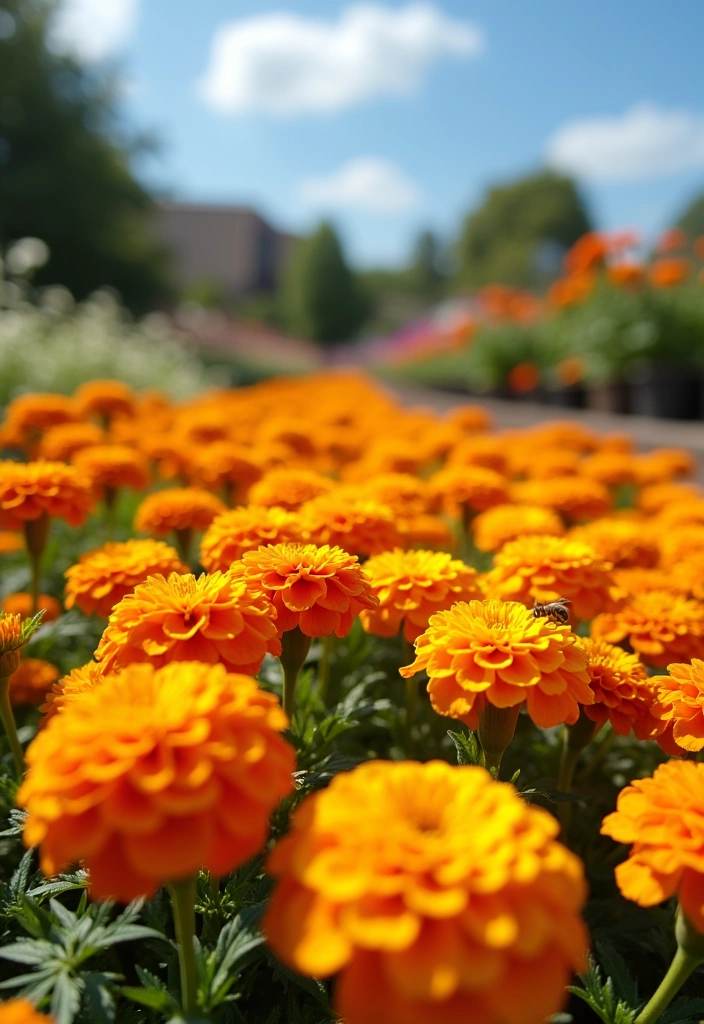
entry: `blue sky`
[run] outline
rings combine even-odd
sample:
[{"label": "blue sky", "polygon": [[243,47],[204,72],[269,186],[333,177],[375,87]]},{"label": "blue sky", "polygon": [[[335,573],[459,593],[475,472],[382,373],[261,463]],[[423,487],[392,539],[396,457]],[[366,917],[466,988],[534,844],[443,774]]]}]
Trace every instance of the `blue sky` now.
[{"label": "blue sky", "polygon": [[302,232],[326,215],[340,227],[350,256],[360,265],[394,265],[405,258],[416,232],[427,226],[450,238],[489,184],[550,163],[577,173],[597,223],[606,228],[635,227],[652,237],[704,186],[704,91],[701,80],[701,41],[704,36],[704,5],[697,0],[595,0],[585,5],[555,0],[402,0],[359,3],[330,0],[68,0],[57,38],[89,59],[114,62],[124,80],[124,111],[129,124],[152,131],[161,141],[160,155],[141,168],[149,183],[179,199],[253,204],[280,227]]}]

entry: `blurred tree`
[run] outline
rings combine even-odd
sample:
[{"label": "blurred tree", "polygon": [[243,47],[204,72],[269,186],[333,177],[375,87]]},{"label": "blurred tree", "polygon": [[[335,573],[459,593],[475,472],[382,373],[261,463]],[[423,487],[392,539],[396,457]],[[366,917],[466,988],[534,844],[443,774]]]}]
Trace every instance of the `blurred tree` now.
[{"label": "blurred tree", "polygon": [[693,200],[683,212],[675,223],[675,227],[683,230],[690,239],[694,239],[698,237],[704,236],[704,193]]},{"label": "blurred tree", "polygon": [[405,275],[408,289],[422,299],[429,301],[436,300],[447,278],[442,269],[442,250],[437,238],[433,232],[426,230],[419,235],[416,242],[411,264]]},{"label": "blurred tree", "polygon": [[348,341],[356,335],[367,313],[366,303],[355,277],[346,262],[338,236],[330,224],[323,222],[311,236],[300,241],[294,249],[284,275],[282,307],[288,329],[296,336],[326,344]]},{"label": "blurred tree", "polygon": [[83,67],[72,58],[51,51],[48,43],[55,4],[50,0],[3,0],[0,39],[0,248],[23,236],[41,237],[50,248],[50,259],[35,275],[35,283],[62,283],[80,298],[102,285],[114,286],[128,305],[139,311],[149,308],[165,291],[165,256],[150,237],[148,222],[153,201],[135,178],[130,165],[141,144],[123,137],[117,113],[117,88],[108,75]]},{"label": "blurred tree", "polygon": [[456,282],[462,287],[475,288],[493,282],[525,287],[541,287],[552,275],[546,266],[545,254],[549,247],[565,250],[575,242],[578,237],[591,229],[590,218],[576,186],[570,178],[544,171],[490,189],[481,206],[467,217],[459,243],[460,268]]}]

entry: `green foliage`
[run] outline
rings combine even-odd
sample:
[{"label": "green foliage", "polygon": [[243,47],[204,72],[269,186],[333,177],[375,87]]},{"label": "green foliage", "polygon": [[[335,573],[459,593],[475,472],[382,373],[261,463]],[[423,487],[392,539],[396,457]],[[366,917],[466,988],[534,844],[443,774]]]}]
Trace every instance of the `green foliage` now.
[{"label": "green foliage", "polygon": [[675,227],[684,231],[691,240],[704,235],[704,193],[694,198],[675,221]]},{"label": "green foliage", "polygon": [[150,237],[151,199],[130,170],[131,160],[142,144],[128,139],[117,115],[117,85],[107,76],[80,66],[75,60],[52,52],[47,43],[54,5],[48,0],[6,0],[3,7],[14,18],[15,32],[0,41],[0,93],[3,97],[0,127],[5,157],[0,163],[0,247],[25,236],[39,237],[49,245],[50,261],[37,273],[37,282],[65,284],[79,299],[104,284],[116,288],[131,308],[145,310],[165,293],[164,258]]},{"label": "green foliage", "polygon": [[[590,218],[573,181],[569,178],[545,171],[491,188],[480,207],[467,216],[459,243],[460,268],[458,282],[464,288],[475,288],[491,283],[528,287],[541,285],[560,269],[556,258],[590,228]],[[546,260],[555,266],[540,266]]]},{"label": "green foliage", "polygon": [[350,340],[357,334],[366,314],[365,303],[355,278],[347,264],[337,235],[331,225],[323,223],[313,234],[296,245],[286,269],[282,304],[289,330],[296,336],[326,344]]}]

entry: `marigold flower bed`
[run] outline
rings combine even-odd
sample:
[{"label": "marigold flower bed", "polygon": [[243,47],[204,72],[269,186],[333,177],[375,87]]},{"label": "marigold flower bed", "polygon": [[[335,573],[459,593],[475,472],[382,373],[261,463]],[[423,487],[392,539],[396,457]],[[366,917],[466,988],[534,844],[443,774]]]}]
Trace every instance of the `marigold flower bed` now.
[{"label": "marigold flower bed", "polygon": [[569,421],[509,432],[495,430],[482,407],[462,406],[446,417],[402,406],[361,374],[330,373],[205,394],[181,404],[110,381],[93,381],[71,396],[25,394],[5,409],[0,466],[0,882],[0,1024],[191,1021],[323,1024],[540,1024],[549,1018],[619,1024],[698,1021],[704,986],[704,647],[704,493],[687,478],[696,470],[688,453],[664,449],[639,455],[627,439],[603,437]]}]

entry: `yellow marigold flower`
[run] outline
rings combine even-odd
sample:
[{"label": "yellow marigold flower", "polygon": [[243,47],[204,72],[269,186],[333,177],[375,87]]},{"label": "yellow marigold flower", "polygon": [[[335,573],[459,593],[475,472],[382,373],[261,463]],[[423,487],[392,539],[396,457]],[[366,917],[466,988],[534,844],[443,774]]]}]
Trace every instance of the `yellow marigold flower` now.
[{"label": "yellow marigold flower", "polygon": [[564,534],[565,528],[561,518],[552,510],[538,506],[519,506],[507,504],[495,506],[476,516],[472,523],[472,529],[475,546],[482,551],[496,551],[508,542],[522,536],[535,535],[547,535],[558,536]]},{"label": "yellow marigold flower", "polygon": [[135,665],[107,678],[94,691],[84,693],[51,720],[30,745],[27,752],[28,773],[16,799],[28,812],[24,835],[27,846],[39,846],[42,871],[51,877],[79,860],[88,868],[92,895],[126,901],[153,894],[162,883],[186,878],[202,867],[217,875],[227,873],[255,854],[266,842],[268,818],[282,797],[292,791],[293,750],[279,735],[288,722],[275,697],[259,690],[252,677],[228,674],[223,666],[189,662],[156,669],[151,665]]},{"label": "yellow marigold flower", "polygon": [[585,715],[602,726],[608,720],[619,735],[628,735],[632,730],[640,740],[653,738],[658,726],[651,713],[656,694],[656,687],[650,679],[638,655],[629,653],[604,641],[587,638],[580,640],[588,655],[588,671],[594,693],[595,702],[585,708]]},{"label": "yellow marigold flower", "polygon": [[0,656],[8,653],[17,651],[27,643],[40,624],[41,620],[41,614],[28,618],[18,613],[10,613],[0,610]]},{"label": "yellow marigold flower", "polygon": [[653,515],[658,514],[671,505],[676,505],[693,503],[698,504],[704,497],[704,493],[696,485],[667,482],[649,485],[644,487],[639,491],[636,501],[637,507],[648,514]]},{"label": "yellow marigold flower", "polygon": [[292,969],[317,978],[340,972],[335,991],[337,1013],[350,1024],[430,1023],[445,1024],[537,1024],[561,1008],[571,973],[583,969],[588,938],[579,914],[587,894],[580,860],[556,839],[559,827],[552,815],[521,800],[512,786],[496,782],[480,767],[453,767],[438,761],[427,763],[374,761],[336,776],[329,787],[308,797],[294,813],[290,832],[276,846],[266,865],[278,881],[263,927],[275,954]]},{"label": "yellow marigold flower", "polygon": [[401,540],[394,513],[390,508],[375,501],[362,498],[352,498],[344,491],[327,494],[305,503],[299,510],[300,522],[304,538],[318,546],[324,545],[341,548],[345,551],[360,556],[374,555],[397,546]]},{"label": "yellow marigold flower", "polygon": [[585,476],[572,475],[563,477],[559,476],[544,480],[531,480],[518,482],[511,487],[511,499],[519,504],[536,505],[551,508],[560,513],[570,522],[578,522],[599,518],[607,513],[613,504],[610,493],[602,483]]},{"label": "yellow marigold flower", "polygon": [[696,471],[696,461],[692,454],[685,449],[675,448],[658,448],[647,453],[635,456],[633,461],[638,482],[643,485],[669,481],[676,477],[693,476]]},{"label": "yellow marigold flower", "polygon": [[672,726],[672,738],[678,747],[687,751],[699,751],[704,749],[704,661],[696,658],[689,664],[670,664],[667,668],[668,675],[655,677],[653,681],[657,686],[657,703],[653,713],[662,721]]},{"label": "yellow marigold flower", "polygon": [[59,678],[59,670],[52,664],[42,659],[32,658],[22,658],[17,669],[10,678],[9,689],[9,695],[12,706],[33,705],[37,706],[43,703],[48,693]]},{"label": "yellow marigold flower", "polygon": [[136,397],[132,389],[122,381],[114,380],[93,380],[80,385],[75,393],[74,398],[75,405],[80,415],[86,418],[96,416],[108,422],[116,416],[131,417],[136,413]]},{"label": "yellow marigold flower", "polygon": [[525,702],[529,716],[543,729],[567,722],[571,724],[578,720],[580,704],[591,704],[594,700],[587,670],[587,655],[579,639],[568,626],[554,624],[545,618],[536,618],[521,604],[512,601],[474,600],[431,615],[427,630],[416,639],[416,658],[413,664],[400,670],[405,679],[424,669],[429,676],[428,690],[433,707],[440,714],[459,719],[475,730],[478,726],[478,714],[489,704],[503,709]]},{"label": "yellow marigold flower", "polygon": [[11,401],[6,409],[5,420],[2,427],[2,444],[26,448],[31,453],[44,432],[56,425],[76,421],[78,414],[73,400],[61,395],[52,393],[32,393],[19,396]]},{"label": "yellow marigold flower", "polygon": [[227,510],[225,505],[218,497],[203,489],[189,487],[187,488],[172,488],[156,492],[143,499],[136,512],[134,525],[137,531],[158,536],[166,536],[172,531],[177,533],[192,530],[200,531],[206,529],[216,517]]},{"label": "yellow marigold flower", "polygon": [[71,609],[76,604],[85,615],[96,614],[106,619],[116,604],[139,584],[156,575],[168,576],[172,573],[186,573],[190,570],[179,558],[175,550],[163,542],[150,539],[133,539],[120,543],[108,542],[103,547],[83,554],[77,564],[66,570],[66,608]]},{"label": "yellow marigold flower", "polygon": [[22,997],[4,1002],[0,1005],[0,1024],[53,1024],[54,1018],[38,1012],[32,1003]]},{"label": "yellow marigold flower", "polygon": [[196,451],[193,463],[193,471],[200,485],[213,490],[225,488],[232,503],[236,504],[243,500],[251,486],[262,477],[263,471],[259,460],[252,449],[229,440],[223,440],[214,442]]},{"label": "yellow marigold flower", "polygon": [[410,474],[400,473],[387,473],[374,476],[364,482],[362,490],[354,489],[364,497],[391,508],[398,516],[407,517],[424,514],[431,509],[432,498],[428,482]]},{"label": "yellow marigold flower", "polygon": [[561,537],[533,535],[519,538],[506,544],[494,557],[494,568],[484,576],[484,588],[488,596],[510,601],[519,601],[531,609],[535,603],[551,603],[562,597],[569,600],[574,617],[579,620],[590,620],[600,612],[613,607],[615,595],[611,580],[611,565],[602,558],[587,544]]},{"label": "yellow marigold flower", "polygon": [[281,507],[247,505],[230,510],[215,518],[202,537],[200,552],[201,563],[207,571],[227,571],[234,562],[242,558],[244,552],[268,545],[301,540],[303,535],[299,515]]},{"label": "yellow marigold flower", "polygon": [[39,709],[44,716],[39,726],[44,728],[54,715],[61,712],[79,696],[84,693],[91,691],[106,678],[100,665],[96,662],[92,662],[74,669],[52,685],[45,695],[45,700]]},{"label": "yellow marigold flower", "polygon": [[665,667],[672,661],[680,662],[704,657],[704,608],[701,604],[669,591],[652,590],[633,595],[616,611],[598,615],[591,624],[592,637],[617,644],[627,641],[633,650],[638,653],[647,664],[657,667]]},{"label": "yellow marigold flower", "polygon": [[105,489],[114,490],[121,488],[127,488],[137,491],[145,490],[149,483],[149,473],[146,460],[142,454],[126,445],[107,444],[83,448],[74,455],[73,464],[90,478],[98,493],[102,493]]},{"label": "yellow marigold flower", "polygon": [[220,572],[198,576],[173,572],[167,577],[155,575],[140,584],[114,607],[95,655],[106,674],[137,662],[149,662],[157,668],[174,661],[200,661],[210,664],[221,662],[230,670],[254,675],[259,671],[266,652],[278,657],[281,651],[272,603],[243,578]]},{"label": "yellow marigold flower", "polygon": [[579,464],[579,472],[609,487],[618,487],[631,484],[636,481],[636,472],[633,455],[627,451],[615,451],[608,450],[597,452],[581,460]]},{"label": "yellow marigold flower", "polygon": [[431,493],[440,501],[448,514],[455,516],[465,509],[471,512],[481,512],[493,506],[504,504],[508,501],[508,482],[502,475],[488,468],[470,465],[468,466],[447,466],[436,473],[430,478]]},{"label": "yellow marigold flower", "polygon": [[282,507],[289,510],[298,510],[305,502],[332,491],[334,482],[329,478],[310,470],[300,469],[282,469],[271,470],[249,489],[247,497],[248,503],[257,505]]},{"label": "yellow marigold flower", "polygon": [[642,906],[654,906],[677,894],[682,909],[697,931],[704,932],[704,765],[690,761],[672,760],[656,768],[652,778],[638,779],[619,793],[616,811],[606,816],[602,824],[601,832],[624,844],[633,844],[627,860],[615,868],[616,881],[623,896]]},{"label": "yellow marigold flower", "polygon": [[277,613],[276,625],[280,634],[298,627],[308,637],[320,637],[334,634],[341,638],[348,633],[356,617],[363,609],[376,607],[378,602],[356,557],[336,547],[283,543],[245,552],[242,561],[246,577],[262,590],[273,603]]},{"label": "yellow marigold flower", "polygon": [[378,608],[361,611],[360,618],[366,632],[388,637],[395,636],[403,624],[403,636],[411,643],[427,628],[429,619],[434,612],[449,608],[458,601],[466,601],[480,596],[476,571],[447,553],[424,550],[405,551],[396,549],[372,557],[365,563],[364,571],[379,602]]},{"label": "yellow marigold flower", "polygon": [[[25,591],[6,595],[2,602],[2,610],[9,614],[18,614],[24,618],[32,617],[33,611],[33,605],[32,596]],[[43,612],[42,623],[54,621],[60,617],[62,610],[60,603],[53,596],[46,594],[38,594],[37,609]]]},{"label": "yellow marigold flower", "polygon": [[447,523],[442,517],[428,514],[420,514],[398,520],[398,526],[403,545],[407,547],[417,546],[439,550],[447,550],[452,548],[454,543],[453,534]]},{"label": "yellow marigold flower", "polygon": [[569,539],[587,544],[602,558],[616,567],[630,568],[634,567],[651,568],[657,565],[660,556],[659,547],[655,534],[651,532],[647,525],[638,519],[621,517],[606,517],[572,529],[569,534]]},{"label": "yellow marigold flower", "polygon": [[84,448],[105,443],[105,433],[97,424],[84,422],[60,424],[50,428],[43,436],[39,445],[39,455],[44,459],[69,462],[78,451]]},{"label": "yellow marigold flower", "polygon": [[5,529],[20,530],[26,521],[38,519],[42,515],[63,519],[73,526],[81,525],[91,510],[94,502],[90,480],[76,468],[63,463],[40,460],[28,463],[0,462],[0,526]]},{"label": "yellow marigold flower", "polygon": [[15,532],[5,531],[0,531],[0,555],[5,554],[11,554],[23,550],[24,546],[24,540],[21,534]]}]

